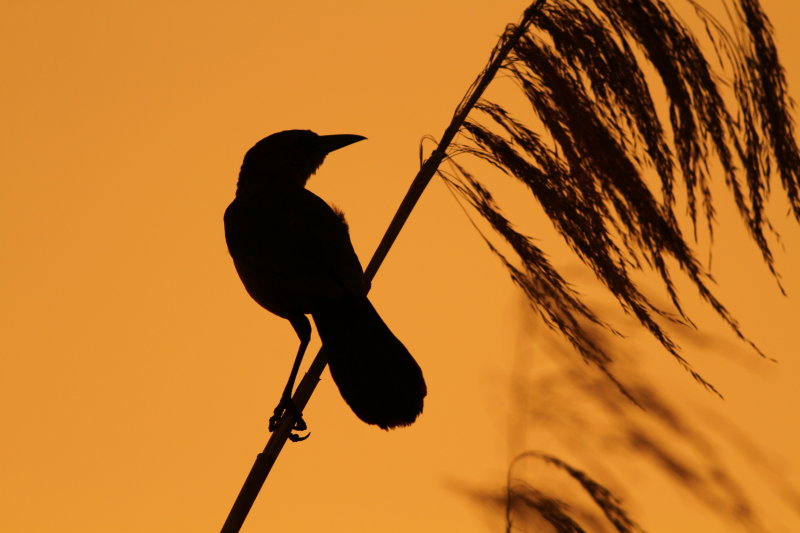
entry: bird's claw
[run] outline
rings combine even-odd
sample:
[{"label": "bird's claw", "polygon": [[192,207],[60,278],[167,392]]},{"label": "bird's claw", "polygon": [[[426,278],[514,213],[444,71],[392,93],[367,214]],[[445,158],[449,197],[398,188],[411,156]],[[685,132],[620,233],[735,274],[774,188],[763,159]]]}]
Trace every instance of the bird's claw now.
[{"label": "bird's claw", "polygon": [[288,435],[288,439],[293,442],[298,442],[306,440],[310,436],[310,432],[307,434],[302,436],[296,433],[293,432]]},{"label": "bird's claw", "polygon": [[306,423],[303,419],[302,414],[298,410],[291,398],[282,398],[269,420],[268,428],[270,432],[274,432],[277,428],[286,413],[291,413],[295,419],[291,432],[288,437],[292,442],[297,442],[305,440],[310,436],[310,432],[303,436],[296,433],[309,430]]}]

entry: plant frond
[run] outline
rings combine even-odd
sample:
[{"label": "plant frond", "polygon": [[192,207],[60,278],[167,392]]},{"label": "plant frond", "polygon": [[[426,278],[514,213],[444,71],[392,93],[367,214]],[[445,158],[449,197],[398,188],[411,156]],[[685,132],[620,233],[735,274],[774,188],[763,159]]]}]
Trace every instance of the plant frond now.
[{"label": "plant frond", "polygon": [[[702,266],[678,225],[676,189],[681,186],[694,230],[703,216],[713,237],[715,210],[710,186],[711,168],[719,168],[740,214],[770,271],[779,279],[766,233],[772,229],[765,212],[771,170],[776,168],[795,216],[800,221],[800,155],[794,135],[785,77],[771,33],[772,28],[757,0],[736,0],[731,16],[734,28],[730,32],[695,0],[691,0],[713,46],[713,54],[705,54],[699,39],[665,2],[658,0],[563,0],[546,2],[503,64],[545,130],[539,134],[496,102],[480,101],[460,131],[460,142],[451,146],[451,155],[471,155],[494,166],[525,185],[573,252],[590,268],[628,314],[632,314],[695,379],[716,393],[715,389],[693,370],[657,319],[662,318],[693,325],[683,308],[673,279],[675,266],[691,281],[704,301],[746,342],[758,350],[711,289],[712,277]],[[602,324],[546,259],[544,252],[512,227],[484,185],[460,163],[454,166],[458,191],[514,250],[519,261],[509,260],[489,244],[548,324],[563,333],[584,358],[605,369],[612,356],[593,343],[578,324],[581,318]],[[646,268],[657,273],[678,316],[653,304],[634,281],[634,273]],[[667,97],[668,120],[660,118],[646,71],[655,73]],[[644,176],[652,168],[660,178],[659,194],[654,193]],[[717,56],[720,72],[716,71],[709,58]]]},{"label": "plant frond", "polygon": [[580,484],[585,493],[589,495],[608,520],[619,533],[644,533],[643,529],[630,517],[623,507],[620,499],[615,496],[613,492],[582,471],[554,456],[536,451],[529,451],[518,455],[509,466],[507,493],[507,531],[511,531],[511,508],[517,501],[539,512],[558,531],[583,531],[569,514],[569,509],[563,502],[546,496],[536,489],[519,482],[513,482],[513,469],[516,463],[525,458],[535,458],[553,466],[566,473]]}]

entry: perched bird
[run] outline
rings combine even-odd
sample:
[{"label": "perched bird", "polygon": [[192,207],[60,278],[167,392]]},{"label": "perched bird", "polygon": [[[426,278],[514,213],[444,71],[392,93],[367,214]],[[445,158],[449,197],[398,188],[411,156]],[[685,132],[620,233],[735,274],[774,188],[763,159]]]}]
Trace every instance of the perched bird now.
[{"label": "perched bird", "polygon": [[[227,245],[240,278],[251,297],[264,308],[289,321],[300,339],[300,345],[288,382],[270,423],[273,430],[285,409],[294,409],[291,396],[300,362],[310,339],[311,326],[306,314],[312,315],[326,352],[331,374],[342,396],[359,418],[384,429],[411,424],[422,411],[426,388],[421,369],[405,347],[391,332],[367,298],[368,284],[350,240],[348,228],[343,215],[304,187],[328,153],[364,139],[357,135],[318,135],[308,130],[288,130],[273,134],[256,143],[245,155],[239,176],[235,198],[225,212],[224,220]],[[294,429],[306,429],[298,413],[301,423]]]}]

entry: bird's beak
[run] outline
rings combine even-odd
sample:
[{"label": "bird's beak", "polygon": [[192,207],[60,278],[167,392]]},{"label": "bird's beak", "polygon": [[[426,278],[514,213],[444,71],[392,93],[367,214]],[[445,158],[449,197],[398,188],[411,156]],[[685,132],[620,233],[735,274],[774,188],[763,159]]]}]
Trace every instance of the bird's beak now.
[{"label": "bird's beak", "polygon": [[326,154],[367,138],[363,136],[348,134],[338,134],[336,135],[327,135],[319,136],[318,142],[322,151]]}]

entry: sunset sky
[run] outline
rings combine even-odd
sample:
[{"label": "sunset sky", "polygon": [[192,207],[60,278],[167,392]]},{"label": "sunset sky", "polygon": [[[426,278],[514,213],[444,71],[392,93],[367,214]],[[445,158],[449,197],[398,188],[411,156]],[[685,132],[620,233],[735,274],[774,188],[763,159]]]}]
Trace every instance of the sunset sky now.
[{"label": "sunset sky", "polygon": [[[263,310],[245,294],[226,250],[221,215],[233,196],[240,159],[250,146],[271,132],[295,128],[364,135],[369,139],[331,155],[308,187],[347,214],[354,246],[366,265],[418,167],[421,137],[439,136],[507,23],[518,21],[527,1],[412,0],[401,3],[360,1],[106,2],[8,2],[0,19],[3,193],[0,197],[0,350],[4,367],[0,375],[0,531],[12,533],[172,533],[218,531],[267,433],[266,425],[288,373],[298,342],[289,323]],[[242,531],[353,532],[503,531],[502,514],[473,498],[477,492],[502,492],[509,462],[519,453],[533,448],[562,456],[619,491],[635,518],[650,532],[738,531],[647,464],[598,464],[607,450],[593,449],[579,425],[572,434],[524,413],[514,393],[524,372],[532,381],[525,393],[542,400],[534,383],[559,359],[552,335],[525,313],[523,299],[440,180],[433,180],[374,282],[370,299],[423,367],[429,390],[424,414],[411,428],[386,433],[356,420],[325,373],[304,414],[313,434],[304,444],[287,444]],[[662,382],[664,393],[701,427],[714,433],[713,440],[771,532],[800,530],[800,461],[800,361],[796,356],[800,306],[800,227],[790,218],[776,178],[770,215],[782,239],[775,256],[788,296],[783,298],[731,207],[722,201],[711,267],[719,296],[774,364],[758,357],[705,308],[686,283],[688,310],[706,336],[677,335],[686,356],[725,395],[724,401],[704,391],[633,324],[621,322],[639,371]],[[794,0],[762,0],[772,21],[793,97],[800,101],[800,4]],[[562,246],[527,226],[563,272],[580,272]],[[556,426],[572,398],[545,406]],[[708,247],[700,243],[698,257],[708,259]]]}]

